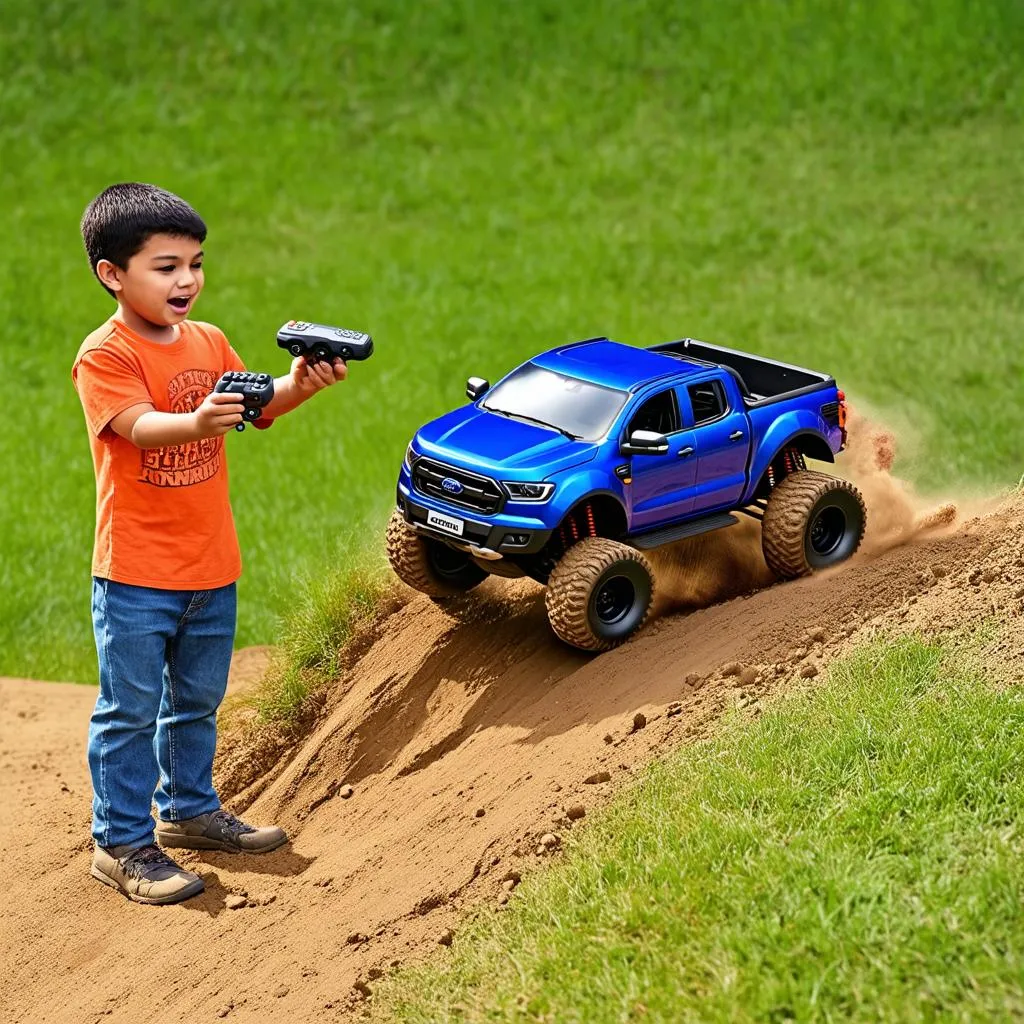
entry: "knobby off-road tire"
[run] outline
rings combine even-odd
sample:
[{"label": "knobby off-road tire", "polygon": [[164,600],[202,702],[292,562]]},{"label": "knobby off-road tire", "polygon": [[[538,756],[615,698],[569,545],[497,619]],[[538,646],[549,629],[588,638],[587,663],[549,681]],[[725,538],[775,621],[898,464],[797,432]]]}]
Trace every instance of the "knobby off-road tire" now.
[{"label": "knobby off-road tire", "polygon": [[839,563],[854,555],[862,540],[866,522],[864,502],[857,488],[846,481],[813,471],[800,471],[787,476],[771,491],[762,522],[762,549],[769,568],[780,578],[793,579]]},{"label": "knobby off-road tire", "polygon": [[474,563],[470,556],[447,546],[442,542],[421,536],[406,523],[401,513],[396,509],[392,514],[387,530],[386,543],[389,561],[397,576],[409,586],[435,599],[451,598],[464,593],[480,583],[489,575]]},{"label": "knobby off-road tire", "polygon": [[604,651],[617,646],[642,627],[648,616],[654,594],[654,579],[650,564],[641,552],[624,544],[604,538],[587,538],[578,542],[559,560],[548,581],[546,605],[550,625],[557,636],[570,645],[589,651]]}]

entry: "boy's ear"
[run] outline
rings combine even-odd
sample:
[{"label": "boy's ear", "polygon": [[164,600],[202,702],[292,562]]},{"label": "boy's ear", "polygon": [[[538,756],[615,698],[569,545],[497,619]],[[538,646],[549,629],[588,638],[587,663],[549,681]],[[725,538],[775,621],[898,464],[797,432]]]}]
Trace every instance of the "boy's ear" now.
[{"label": "boy's ear", "polygon": [[120,278],[122,271],[119,267],[110,261],[105,259],[100,259],[96,266],[95,272],[100,282],[105,286],[114,292],[118,292],[124,288]]}]

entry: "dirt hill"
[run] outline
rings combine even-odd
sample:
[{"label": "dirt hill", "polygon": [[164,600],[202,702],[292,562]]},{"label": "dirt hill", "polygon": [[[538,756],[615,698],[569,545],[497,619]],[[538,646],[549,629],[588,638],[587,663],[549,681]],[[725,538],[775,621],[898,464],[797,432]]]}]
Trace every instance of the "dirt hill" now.
[{"label": "dirt hill", "polygon": [[[657,753],[708,734],[725,709],[737,704],[753,715],[778,693],[813,680],[835,658],[879,629],[940,631],[990,620],[1013,623],[990,643],[992,664],[1020,673],[1024,502],[1018,495],[980,510],[923,513],[889,472],[890,439],[865,429],[852,473],[868,495],[871,530],[864,551],[844,569],[793,583],[772,585],[759,553],[757,524],[750,522],[658,553],[659,618],[631,643],[598,658],[577,653],[554,640],[545,621],[542,590],[531,583],[489,582],[464,609],[444,609],[416,596],[377,626],[362,655],[345,669],[312,728],[275,766],[233,799],[251,821],[282,823],[294,842],[265,858],[206,853],[182,858],[206,878],[206,894],[177,907],[151,908],[131,904],[88,878],[90,786],[84,760],[86,725],[95,693],[89,687],[0,680],[0,770],[4,782],[0,843],[8,893],[0,930],[5,965],[0,980],[0,1018],[14,1022],[269,1020],[329,1021],[346,1018],[391,965],[430,953],[469,905],[501,906],[520,875],[558,853],[538,853],[541,835],[567,836]],[[233,778],[244,750],[223,762]]]}]

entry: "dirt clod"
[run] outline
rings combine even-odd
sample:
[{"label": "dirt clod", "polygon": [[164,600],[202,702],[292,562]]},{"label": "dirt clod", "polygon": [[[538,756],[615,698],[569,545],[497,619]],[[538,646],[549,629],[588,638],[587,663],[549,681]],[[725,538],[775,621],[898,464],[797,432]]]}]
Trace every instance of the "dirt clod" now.
[{"label": "dirt clod", "polygon": [[591,785],[599,784],[609,782],[611,778],[611,774],[606,770],[601,770],[587,777],[583,780],[584,784]]},{"label": "dirt clod", "polygon": [[248,901],[245,896],[235,894],[227,896],[225,900],[225,907],[230,910],[235,910],[247,907]]},{"label": "dirt clod", "polygon": [[273,995],[277,998],[282,998],[288,994],[290,990],[287,985],[281,984],[274,990]]},{"label": "dirt clod", "polygon": [[486,812],[485,808],[477,808],[474,813],[474,817],[481,818],[485,816]]},{"label": "dirt clod", "polygon": [[634,714],[631,732],[635,733],[645,728],[647,724],[647,718],[641,711]]},{"label": "dirt clod", "polygon": [[576,821],[582,819],[586,814],[585,808],[581,805],[574,805],[567,808],[565,813],[567,818],[571,821]]},{"label": "dirt clod", "polygon": [[414,906],[413,911],[417,916],[422,916],[427,914],[445,904],[446,900],[445,896],[439,893],[434,893],[420,899]]},{"label": "dirt clod", "polygon": [[338,791],[338,796],[342,799],[346,800],[352,797],[354,793],[354,789],[351,785],[345,784],[340,787]]},{"label": "dirt clod", "polygon": [[728,677],[739,676],[743,667],[739,662],[734,661],[726,664],[721,669],[723,676]]},{"label": "dirt clod", "polygon": [[813,662],[809,662],[800,667],[799,674],[800,677],[806,679],[813,678],[817,676],[819,672],[818,667]]},{"label": "dirt clod", "polygon": [[540,845],[547,849],[552,849],[558,846],[560,842],[559,837],[552,833],[546,833],[540,837]]}]

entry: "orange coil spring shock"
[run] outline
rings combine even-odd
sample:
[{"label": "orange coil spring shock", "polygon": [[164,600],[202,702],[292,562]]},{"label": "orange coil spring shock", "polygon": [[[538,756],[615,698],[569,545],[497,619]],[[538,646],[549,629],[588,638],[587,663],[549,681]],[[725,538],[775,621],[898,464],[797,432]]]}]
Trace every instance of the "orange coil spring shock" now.
[{"label": "orange coil spring shock", "polygon": [[574,517],[570,515],[568,520],[573,541],[577,541],[579,538],[579,531]]},{"label": "orange coil spring shock", "polygon": [[568,548],[568,544],[564,522],[559,527],[559,536],[563,549]]},{"label": "orange coil spring shock", "polygon": [[592,507],[589,503],[586,507],[586,515],[589,534],[592,538],[597,536],[597,532],[594,514]]}]

